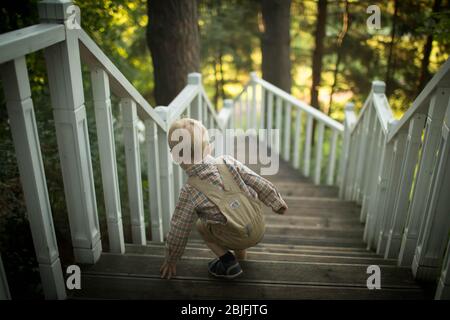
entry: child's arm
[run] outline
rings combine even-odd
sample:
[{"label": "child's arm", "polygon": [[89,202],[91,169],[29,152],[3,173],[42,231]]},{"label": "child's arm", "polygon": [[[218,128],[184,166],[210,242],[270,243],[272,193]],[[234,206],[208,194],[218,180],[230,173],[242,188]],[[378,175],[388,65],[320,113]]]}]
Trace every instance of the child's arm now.
[{"label": "child's arm", "polygon": [[182,256],[192,228],[197,217],[195,211],[195,207],[190,196],[190,193],[183,187],[180,192],[180,194],[174,213],[171,220],[171,227],[166,240],[166,257],[164,265],[175,266],[178,259]]},{"label": "child's arm", "polygon": [[284,201],[274,185],[269,181],[256,173],[246,166],[237,160],[233,158],[228,156],[226,162],[234,165],[239,174],[245,183],[255,190],[258,194],[258,198],[266,205],[272,208],[273,211],[279,214],[283,214],[288,208],[286,202]]}]

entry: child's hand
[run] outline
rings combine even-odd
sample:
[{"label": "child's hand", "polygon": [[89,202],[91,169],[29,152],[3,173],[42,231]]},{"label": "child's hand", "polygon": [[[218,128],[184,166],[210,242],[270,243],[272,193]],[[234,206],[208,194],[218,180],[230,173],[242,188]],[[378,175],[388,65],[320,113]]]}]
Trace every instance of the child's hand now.
[{"label": "child's hand", "polygon": [[281,215],[285,214],[288,209],[287,205],[280,208],[280,209],[276,211],[276,213]]},{"label": "child's hand", "polygon": [[172,279],[171,278],[171,277],[176,275],[176,263],[171,263],[166,261],[165,260],[160,269],[161,277],[162,278]]}]

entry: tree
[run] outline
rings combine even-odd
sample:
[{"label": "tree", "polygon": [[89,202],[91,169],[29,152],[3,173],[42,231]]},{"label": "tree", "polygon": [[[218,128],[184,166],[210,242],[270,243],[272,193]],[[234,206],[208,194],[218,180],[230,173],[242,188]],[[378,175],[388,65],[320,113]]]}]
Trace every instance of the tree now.
[{"label": "tree", "polygon": [[290,12],[291,0],[262,0],[261,3],[264,31],[261,37],[262,59],[262,68],[263,78],[284,90],[290,93],[291,89],[291,71],[290,48]]},{"label": "tree", "polygon": [[[429,70],[430,57],[432,49],[433,37],[433,33],[429,33],[426,38],[426,40],[423,49],[423,57],[421,63],[420,75],[419,78],[417,91],[421,91],[431,77]],[[433,14],[438,13],[441,9],[441,0],[435,0],[433,6]]]},{"label": "tree", "polygon": [[155,100],[157,105],[168,105],[179,92],[183,89],[186,84],[188,72],[200,72],[200,43],[198,21],[197,4],[197,0],[187,0],[183,1],[171,0],[148,0],[148,16],[149,20],[147,30],[147,42],[151,53],[154,70],[154,80],[155,84],[154,91]]},{"label": "tree", "polygon": [[320,110],[320,106],[318,98],[318,89],[321,83],[322,64],[322,60],[324,53],[324,42],[326,26],[327,16],[327,0],[319,0],[317,6],[317,20],[315,34],[315,46],[312,59],[312,77],[311,96],[310,105]]}]

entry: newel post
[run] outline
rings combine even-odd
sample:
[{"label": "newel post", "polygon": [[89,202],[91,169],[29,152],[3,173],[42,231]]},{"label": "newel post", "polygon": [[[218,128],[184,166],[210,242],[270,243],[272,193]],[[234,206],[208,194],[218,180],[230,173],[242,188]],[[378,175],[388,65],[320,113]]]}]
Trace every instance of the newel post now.
[{"label": "newel post", "polygon": [[157,134],[158,138],[158,152],[160,169],[159,171],[159,175],[161,191],[161,208],[162,212],[163,234],[165,238],[170,228],[171,217],[175,209],[174,197],[173,168],[172,159],[168,143],[169,115],[169,109],[165,106],[159,106],[154,109],[166,124],[166,130],[164,130],[158,126],[158,130]]},{"label": "newel post", "polygon": [[[199,94],[196,97],[191,103],[191,118],[195,119],[201,122],[203,122],[202,102],[202,98],[199,90]],[[188,84],[191,85],[196,85],[200,87],[200,86],[202,82],[202,75],[199,73],[192,73],[188,74]]]},{"label": "newel post", "polygon": [[102,249],[97,212],[90,147],[84,98],[78,38],[79,27],[73,17],[74,11],[72,1],[56,0],[50,0],[39,3],[39,13],[42,22],[55,23],[62,23],[66,25],[66,40],[44,49],[51,99],[54,115],[59,154],[63,176],[64,187],[75,259],[76,262],[90,264],[94,263],[99,259]]},{"label": "newel post", "polygon": [[351,146],[350,144],[351,132],[351,127],[356,120],[356,116],[354,112],[355,104],[350,102],[345,105],[344,113],[345,117],[342,149],[340,157],[339,172],[340,181],[339,182],[340,187],[339,190],[339,196],[342,200],[344,198],[346,185],[348,181],[347,175],[349,168],[349,158]]}]

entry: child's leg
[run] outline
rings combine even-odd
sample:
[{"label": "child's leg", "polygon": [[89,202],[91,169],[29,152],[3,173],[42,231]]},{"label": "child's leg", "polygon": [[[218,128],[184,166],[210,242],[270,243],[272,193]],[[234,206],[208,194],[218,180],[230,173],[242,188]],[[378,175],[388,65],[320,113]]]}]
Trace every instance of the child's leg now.
[{"label": "child's leg", "polygon": [[247,256],[247,254],[246,249],[238,250],[237,249],[235,250],[234,251],[236,257],[239,261],[246,260]]},{"label": "child's leg", "polygon": [[215,243],[210,241],[206,235],[207,232],[204,230],[205,226],[204,224],[199,221],[196,225],[198,232],[199,232],[208,248],[218,257],[220,257],[227,253],[227,250],[223,248],[219,245]]}]

